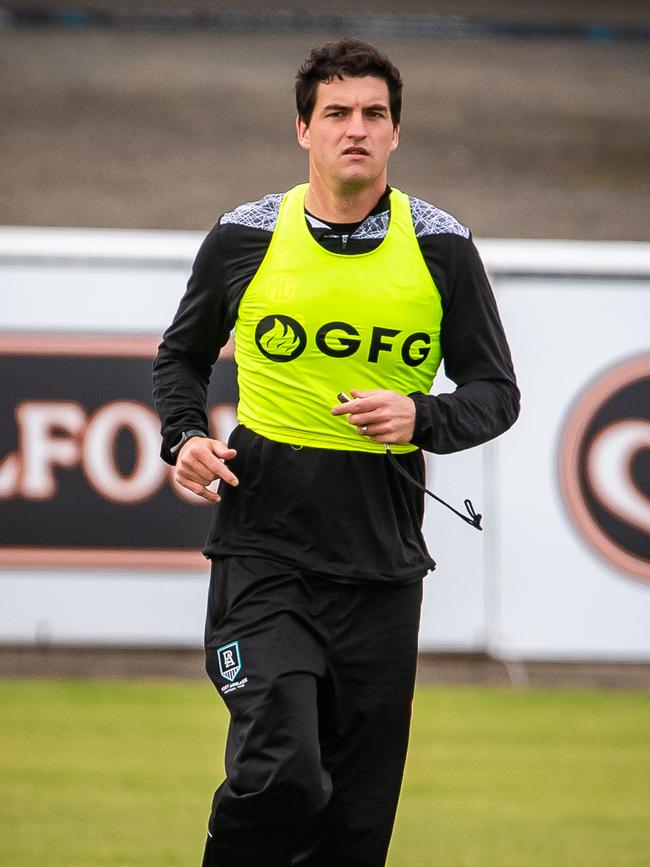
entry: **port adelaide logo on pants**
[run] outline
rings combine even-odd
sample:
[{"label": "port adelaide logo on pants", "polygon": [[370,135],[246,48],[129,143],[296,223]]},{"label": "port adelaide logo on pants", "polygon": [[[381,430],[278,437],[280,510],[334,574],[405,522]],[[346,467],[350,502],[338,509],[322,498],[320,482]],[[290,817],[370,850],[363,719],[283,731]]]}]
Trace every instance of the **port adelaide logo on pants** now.
[{"label": "port adelaide logo on pants", "polygon": [[587,543],[617,569],[645,582],[650,582],[650,353],[629,359],[607,370],[587,386],[570,410],[562,435],[559,452],[559,477],[561,490],[570,516]]},{"label": "port adelaide logo on pants", "polygon": [[[344,321],[330,321],[318,327],[313,336],[316,348],[325,355],[332,358],[345,358],[362,352],[370,363],[377,363],[381,353],[399,352],[403,363],[410,367],[417,367],[423,363],[431,351],[431,335],[426,332],[416,332],[405,335],[398,329],[374,325],[371,329],[366,346],[359,332],[352,324]],[[281,314],[272,314],[264,317],[258,322],[255,332],[255,342],[261,353],[270,361],[282,363],[290,362],[302,355],[307,345],[308,335],[302,324],[292,317]]]},{"label": "port adelaide logo on pants", "polygon": [[229,682],[220,688],[222,694],[227,694],[245,686],[248,681],[248,677],[236,680],[242,668],[242,659],[238,640],[232,642],[217,648],[217,653],[220,675]]},{"label": "port adelaide logo on pants", "polygon": [[217,652],[219,661],[219,667],[221,675],[230,682],[233,682],[241,669],[241,659],[238,640],[218,648]]}]

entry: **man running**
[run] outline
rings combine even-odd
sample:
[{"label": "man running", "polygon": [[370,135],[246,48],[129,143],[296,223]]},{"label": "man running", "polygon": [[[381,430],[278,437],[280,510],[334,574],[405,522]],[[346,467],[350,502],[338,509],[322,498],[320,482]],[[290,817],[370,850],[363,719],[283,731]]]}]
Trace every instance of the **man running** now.
[{"label": "man running", "polygon": [[[435,567],[422,536],[424,465],[422,451],[448,453],[478,445],[504,432],[518,416],[519,398],[510,355],[488,280],[467,228],[438,207],[387,186],[387,164],[399,141],[402,82],[397,68],[371,45],[345,38],[313,51],[297,75],[297,138],[309,158],[308,183],[241,206],[222,216],[204,240],[174,321],[165,334],[154,365],[154,397],[162,422],[162,454],[182,486],[217,505],[205,553],[212,561],[205,639],[207,671],[230,711],[225,780],[216,791],[209,820],[203,867],[379,867],[385,863],[404,768],[414,684],[423,576]],[[234,327],[239,390],[238,423],[227,445],[209,436],[205,401],[211,369]],[[430,396],[430,386],[443,357],[447,376],[458,385],[452,394]],[[218,494],[208,486],[219,478]]]}]

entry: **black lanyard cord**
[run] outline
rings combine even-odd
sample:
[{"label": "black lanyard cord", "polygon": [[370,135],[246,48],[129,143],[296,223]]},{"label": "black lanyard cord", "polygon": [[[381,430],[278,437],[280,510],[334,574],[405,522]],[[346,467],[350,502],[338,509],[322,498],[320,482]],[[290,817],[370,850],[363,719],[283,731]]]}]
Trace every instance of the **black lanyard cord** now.
[{"label": "black lanyard cord", "polygon": [[385,452],[395,469],[410,482],[430,496],[438,502],[446,507],[464,521],[474,527],[478,530],[482,530],[481,523],[482,515],[476,512],[470,499],[464,499],[464,504],[469,516],[469,517],[460,512],[448,503],[427,488],[409,474],[400,464],[391,451],[388,444],[384,444]]}]

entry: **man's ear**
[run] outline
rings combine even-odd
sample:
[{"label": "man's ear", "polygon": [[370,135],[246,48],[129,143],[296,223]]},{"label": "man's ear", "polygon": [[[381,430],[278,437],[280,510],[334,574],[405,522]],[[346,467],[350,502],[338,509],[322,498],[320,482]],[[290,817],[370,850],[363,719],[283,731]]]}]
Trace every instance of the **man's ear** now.
[{"label": "man's ear", "polygon": [[296,130],[298,143],[301,148],[306,151],[310,150],[310,145],[309,126],[298,114],[296,117]]},{"label": "man's ear", "polygon": [[391,152],[396,150],[398,146],[399,142],[399,137],[400,127],[397,123],[393,128],[393,139],[391,145]]}]

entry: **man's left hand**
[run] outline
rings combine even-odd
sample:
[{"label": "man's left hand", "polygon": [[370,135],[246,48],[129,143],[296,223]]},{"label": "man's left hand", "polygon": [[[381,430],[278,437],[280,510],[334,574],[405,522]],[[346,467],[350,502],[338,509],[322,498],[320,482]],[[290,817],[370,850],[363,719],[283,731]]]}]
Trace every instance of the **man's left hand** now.
[{"label": "man's left hand", "polygon": [[410,442],[414,432],[415,420],[415,403],[410,397],[388,390],[375,390],[365,391],[351,390],[352,401],[336,405],[331,411],[334,416],[347,415],[347,421],[357,428],[358,433],[369,437],[376,442],[391,444],[401,444]]}]

